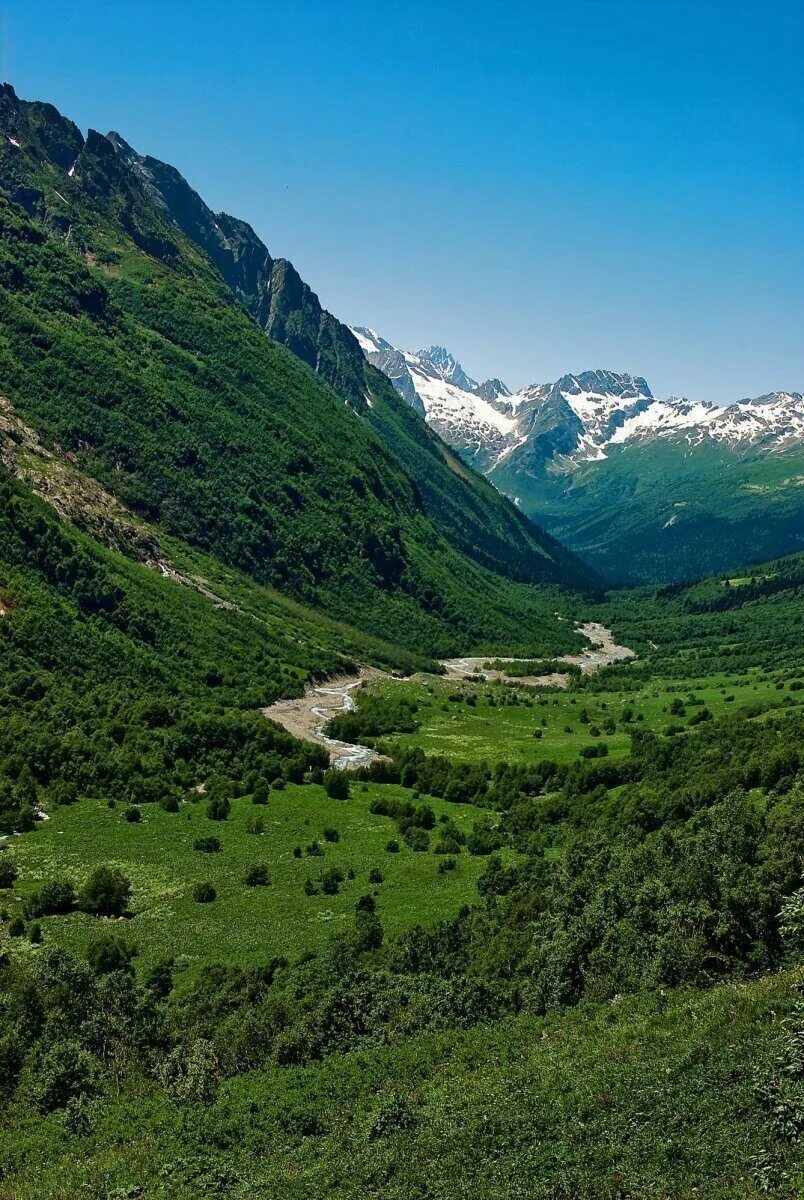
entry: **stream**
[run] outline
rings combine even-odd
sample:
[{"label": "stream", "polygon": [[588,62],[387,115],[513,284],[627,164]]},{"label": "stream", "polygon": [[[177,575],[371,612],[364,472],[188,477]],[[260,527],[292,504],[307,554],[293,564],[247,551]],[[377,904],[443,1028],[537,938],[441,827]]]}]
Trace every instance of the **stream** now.
[{"label": "stream", "polygon": [[[332,679],[323,684],[308,684],[302,697],[290,700],[280,700],[262,710],[263,714],[296,736],[327,747],[332,767],[349,770],[368,765],[384,757],[370,747],[338,741],[325,734],[325,726],[333,716],[355,708],[353,692],[366,681],[386,676],[376,668],[363,668],[359,674]],[[635,656],[631,649],[616,644],[610,631],[599,623],[589,622],[576,628],[590,643],[590,647],[577,655],[564,655],[554,660],[578,665],[583,673],[592,673],[614,662],[627,660]],[[486,680],[510,678],[501,670],[484,669],[483,663],[490,661],[508,662],[531,661],[526,659],[486,655],[440,660],[447,678]],[[532,677],[510,677],[512,682],[523,684],[537,682],[543,686],[566,687],[569,683],[569,674],[558,672],[552,674]]]}]

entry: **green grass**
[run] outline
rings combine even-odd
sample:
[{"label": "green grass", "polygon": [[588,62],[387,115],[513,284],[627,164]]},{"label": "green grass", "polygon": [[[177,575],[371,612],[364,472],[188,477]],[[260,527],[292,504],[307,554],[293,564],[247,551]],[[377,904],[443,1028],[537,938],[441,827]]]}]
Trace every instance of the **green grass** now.
[{"label": "green grass", "polygon": [[[14,858],[21,872],[16,891],[22,899],[48,879],[65,875],[80,883],[95,863],[115,864],[132,880],[134,917],[114,924],[141,948],[140,967],[165,954],[175,955],[190,970],[210,962],[253,964],[281,954],[293,959],[303,952],[321,950],[331,934],[351,922],[357,898],[369,891],[376,893],[379,913],[388,936],[419,922],[429,922],[449,915],[476,896],[475,883],[485,860],[461,853],[454,871],[438,875],[439,855],[410,851],[389,818],[369,813],[369,802],[378,795],[410,798],[410,791],[388,785],[353,785],[352,799],[342,802],[330,799],[319,785],[291,785],[273,793],[268,806],[256,806],[247,798],[235,799],[227,822],[211,821],[205,814],[205,802],[183,804],[179,813],[169,814],[157,805],[143,805],[141,824],[126,823],[120,804],[111,810],[103,800],[89,799],[59,809],[33,832],[14,839]],[[81,952],[100,926],[95,918],[76,913],[42,919],[45,942],[59,942]],[[338,896],[306,896],[302,886],[330,865],[355,870],[355,879],[345,881]],[[447,812],[467,833],[478,814],[475,807],[428,799],[437,816]],[[273,878],[269,887],[246,887],[242,880],[248,865],[264,862]],[[215,902],[201,905],[192,898],[195,884],[209,880],[219,893]],[[213,835],[219,838],[223,849],[216,854],[193,850],[194,839]],[[305,848],[316,839],[325,851],[324,857],[293,857],[294,846]],[[266,821],[263,835],[247,833],[246,822],[252,816]],[[323,839],[324,828],[337,828],[341,841],[331,844]],[[379,868],[385,880],[380,886],[368,883],[370,869]],[[385,846],[392,837],[400,842],[399,853],[386,852]]]},{"label": "green grass", "polygon": [[0,1140],[7,1170],[0,1188],[1,1200],[72,1200],[76,1197],[145,1197],[149,1200],[193,1200],[220,1195],[232,1200],[281,1197],[285,1200],[513,1200],[692,1200],[755,1200],[764,1195],[793,1200],[804,1185],[801,1146],[780,1136],[757,1097],[757,1083],[774,1075],[783,1022],[795,1000],[800,971],[707,991],[623,998],[620,1002],[545,1018],[518,1016],[490,1026],[417,1036],[404,1044],[341,1055],[303,1068],[254,1071],[224,1083],[217,1104],[181,1114],[161,1092],[146,1084],[92,1106],[93,1133],[85,1144],[67,1136],[61,1115],[35,1116],[18,1106],[7,1114]]},{"label": "green grass", "polygon": [[[687,726],[689,718],[706,706],[715,718],[737,711],[745,705],[777,705],[788,692],[777,691],[775,678],[757,670],[736,677],[722,674],[694,680],[655,679],[637,691],[619,690],[592,692],[556,690],[540,693],[498,685],[464,684],[440,680],[385,681],[378,685],[386,696],[417,702],[420,727],[413,733],[389,735],[382,744],[415,747],[460,761],[495,763],[501,761],[533,762],[551,760],[562,763],[577,760],[581,747],[605,740],[611,757],[622,757],[630,751],[630,729],[645,728],[661,732],[671,725]],[[589,735],[594,726],[602,730],[607,717],[616,721],[616,733],[601,732],[600,739]],[[668,710],[677,696],[685,703],[686,716],[673,716]],[[476,696],[476,707],[447,699],[458,693]],[[516,693],[520,698],[519,706],[500,706],[499,698]],[[618,723],[626,707],[632,709],[635,720],[630,726]],[[590,717],[590,724],[583,724],[579,717],[584,708]],[[691,695],[703,703],[692,705],[686,699]],[[540,739],[533,737],[536,730],[543,732]],[[489,695],[498,702],[490,705]],[[532,708],[523,704],[532,699]]]}]

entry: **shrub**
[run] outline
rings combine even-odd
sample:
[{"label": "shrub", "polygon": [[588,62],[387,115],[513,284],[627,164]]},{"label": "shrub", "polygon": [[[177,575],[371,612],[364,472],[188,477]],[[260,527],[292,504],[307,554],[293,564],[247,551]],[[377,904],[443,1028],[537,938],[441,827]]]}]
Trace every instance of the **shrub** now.
[{"label": "shrub", "polygon": [[246,821],[245,828],[248,833],[256,836],[260,836],[264,833],[265,825],[263,818],[250,816]]},{"label": "shrub", "polygon": [[400,843],[395,839],[390,839],[387,843],[385,848],[387,852],[392,853],[398,853],[400,849]]},{"label": "shrub", "polygon": [[340,835],[338,830],[333,828],[327,828],[323,830],[324,840],[330,843],[338,843],[340,840]]},{"label": "shrub", "polygon": [[297,859],[301,858],[303,853],[301,846],[296,846],[293,850],[293,857]]},{"label": "shrub", "polygon": [[24,936],[26,928],[24,920],[20,916],[16,916],[9,922],[8,932],[10,937],[19,937]]},{"label": "shrub", "polygon": [[417,826],[410,826],[405,832],[404,837],[406,843],[410,849],[416,852],[426,852],[429,847],[429,836],[426,830]]},{"label": "shrub", "polygon": [[324,785],[327,795],[331,798],[341,800],[345,800],[349,799],[350,793],[350,786],[348,776],[344,771],[332,769],[326,772],[324,776]]},{"label": "shrub", "polygon": [[6,853],[0,853],[0,889],[6,889],[12,887],[17,877],[18,872],[12,858]]},{"label": "shrub", "polygon": [[57,878],[47,883],[36,893],[30,899],[26,907],[29,916],[36,917],[62,914],[72,910],[76,902],[75,888],[70,880]]},{"label": "shrub", "polygon": [[178,799],[175,797],[167,797],[161,801],[161,807],[165,812],[172,813],[178,813],[180,807]]},{"label": "shrub", "polygon": [[271,787],[269,783],[264,780],[260,780],[255,786],[252,795],[252,802],[257,805],[266,805],[269,803]]},{"label": "shrub", "polygon": [[197,851],[204,853],[213,853],[220,852],[221,848],[221,843],[218,837],[214,836],[206,836],[195,839],[192,847]]},{"label": "shrub", "polygon": [[382,884],[384,880],[382,873],[378,868],[372,868],[369,872],[369,882],[372,884]]},{"label": "shrub", "polygon": [[124,819],[129,823],[141,823],[142,819],[142,814],[140,808],[135,805],[131,805],[124,810]]},{"label": "shrub", "polygon": [[446,857],[441,860],[438,865],[438,873],[443,874],[455,870],[457,865],[455,857]]},{"label": "shrub", "polygon": [[321,877],[321,891],[326,895],[334,895],[338,893],[340,889],[340,885],[343,881],[344,877],[343,871],[337,867],[331,867],[324,871]]},{"label": "shrub", "polygon": [[324,855],[324,851],[317,841],[312,841],[306,848],[306,855],[314,857],[321,857]]},{"label": "shrub", "polygon": [[33,944],[39,944],[42,942],[43,938],[41,926],[38,921],[33,921],[29,927],[28,932],[29,941]]},{"label": "shrub", "polygon": [[217,821],[226,821],[230,814],[231,808],[231,804],[227,796],[217,796],[210,800],[206,808],[206,814],[209,819]]},{"label": "shrub", "polygon": [[477,856],[486,856],[499,849],[502,844],[502,840],[498,832],[485,822],[475,824],[467,839],[467,847],[470,853]]},{"label": "shrub", "polygon": [[440,855],[456,855],[461,853],[461,845],[454,837],[449,834],[444,834],[441,839],[436,845],[433,852]]},{"label": "shrub", "polygon": [[108,933],[102,933],[91,941],[87,948],[87,959],[93,971],[100,976],[117,971],[132,973],[131,960],[134,955],[133,949],[119,936]]},{"label": "shrub", "polygon": [[306,895],[311,896],[318,895],[318,888],[314,881],[308,878],[304,881],[303,889]]},{"label": "shrub", "polygon": [[245,885],[250,887],[265,886],[269,885],[271,881],[270,875],[266,866],[262,864],[253,864],[248,868],[244,877],[244,881]]},{"label": "shrub", "polygon": [[196,885],[193,890],[193,897],[196,902],[201,903],[210,903],[216,900],[217,894],[215,887],[209,882],[201,882]]},{"label": "shrub", "polygon": [[106,866],[99,866],[94,869],[79,896],[79,907],[84,911],[98,915],[115,916],[122,915],[126,910],[130,898],[131,888],[130,882],[119,869]]},{"label": "shrub", "polygon": [[32,1065],[30,1085],[30,1097],[35,1109],[43,1114],[64,1108],[73,1097],[93,1095],[100,1086],[99,1067],[96,1059],[76,1041],[55,1041],[37,1054]]}]

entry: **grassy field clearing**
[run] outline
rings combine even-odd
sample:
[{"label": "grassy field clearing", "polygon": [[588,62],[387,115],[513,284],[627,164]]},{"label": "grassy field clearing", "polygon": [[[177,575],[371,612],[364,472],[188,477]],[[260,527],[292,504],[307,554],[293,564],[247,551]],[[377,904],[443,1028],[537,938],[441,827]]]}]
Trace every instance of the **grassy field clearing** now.
[{"label": "grassy field clearing", "polygon": [[[79,884],[98,863],[118,866],[132,881],[132,918],[108,923],[78,912],[41,919],[45,942],[58,942],[81,952],[100,928],[114,928],[140,947],[139,969],[168,953],[190,970],[209,962],[250,964],[281,954],[291,958],[322,948],[331,934],[352,921],[356,899],[369,891],[376,895],[379,916],[389,937],[417,922],[428,922],[450,915],[475,897],[475,882],[486,861],[461,852],[454,871],[437,873],[443,856],[409,849],[390,818],[369,812],[369,804],[376,796],[411,799],[411,791],[390,785],[354,784],[350,801],[332,800],[319,785],[291,785],[272,793],[268,806],[254,805],[249,798],[234,799],[228,821],[212,821],[205,814],[205,803],[185,804],[173,815],[157,805],[142,805],[142,822],[132,825],[124,819],[122,805],[110,810],[104,800],[88,799],[58,810],[34,832],[14,839],[13,854],[20,871],[17,892],[21,901],[49,879],[66,876]],[[333,865],[354,873],[335,895],[305,895],[303,884]],[[479,813],[474,807],[427,799],[438,819],[444,813],[468,833]],[[265,864],[272,879],[268,886],[246,887],[243,877],[251,864]],[[218,892],[216,901],[202,904],[193,899],[193,887],[208,880]],[[193,849],[196,838],[219,837],[222,850],[209,854]],[[249,833],[246,823],[256,818],[265,821],[263,834]],[[310,857],[305,849],[317,840],[324,855]],[[382,884],[371,884],[368,873],[376,867],[383,876]],[[339,842],[326,842],[324,829],[338,830]],[[396,854],[385,849],[392,838],[400,844]],[[302,847],[302,857],[293,857],[296,846]],[[21,938],[20,950],[32,950]]]},{"label": "grassy field clearing", "polygon": [[[656,679],[637,691],[616,690],[595,692],[551,691],[541,693],[504,685],[462,684],[437,679],[383,682],[372,686],[386,697],[408,701],[418,706],[415,716],[420,726],[413,732],[389,735],[381,740],[385,746],[397,745],[422,748],[425,752],[468,762],[534,762],[547,759],[563,763],[576,760],[582,747],[605,741],[611,757],[625,756],[630,748],[630,729],[643,728],[663,732],[670,726],[685,728],[705,708],[717,719],[748,705],[771,706],[782,702],[788,690],[777,690],[777,680],[758,670],[736,677],[723,674],[687,681]],[[630,710],[633,719],[623,724],[623,717]],[[683,711],[670,712],[680,701]]]}]

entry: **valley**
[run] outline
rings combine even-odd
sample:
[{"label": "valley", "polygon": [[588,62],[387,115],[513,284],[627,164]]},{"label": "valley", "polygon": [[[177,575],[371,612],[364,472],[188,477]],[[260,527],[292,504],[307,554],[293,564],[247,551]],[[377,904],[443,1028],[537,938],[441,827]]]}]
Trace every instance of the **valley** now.
[{"label": "valley", "polygon": [[209,207],[175,166],[133,148],[120,133],[84,132],[48,102],[27,100],[0,86],[0,1046],[0,1200],[251,1200],[278,1196],[308,1200],[754,1200],[804,1195],[804,873],[804,578],[800,393],[778,392],[718,409],[679,398],[657,400],[642,377],[596,370],[511,392],[499,378],[476,382],[442,346],[410,354],[328,312],[288,259],[275,257],[247,222]]},{"label": "valley", "polygon": [[656,398],[643,377],[595,369],[511,392],[500,379],[474,381],[448,351],[436,345],[415,353],[399,350],[368,326],[353,329],[368,362],[385,372],[399,393],[441,436],[523,510],[610,580],[628,583],[687,580],[736,565],[802,549],[801,486],[804,475],[804,399],[800,392],[775,392],[720,407],[682,397]]}]

